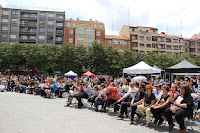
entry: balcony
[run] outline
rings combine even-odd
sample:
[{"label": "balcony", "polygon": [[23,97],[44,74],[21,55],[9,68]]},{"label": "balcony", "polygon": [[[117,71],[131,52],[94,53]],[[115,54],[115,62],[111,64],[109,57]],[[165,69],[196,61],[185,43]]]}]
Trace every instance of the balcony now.
[{"label": "balcony", "polygon": [[166,47],[167,50],[172,50],[172,47]]},{"label": "balcony", "polygon": [[32,42],[36,42],[36,39],[32,39],[28,38],[29,39],[19,39],[19,42],[24,43]]},{"label": "balcony", "polygon": [[21,19],[29,19],[33,20],[37,19],[37,15],[21,15]]},{"label": "balcony", "polygon": [[56,31],[56,36],[62,36],[63,34],[64,33],[60,31]]},{"label": "balcony", "polygon": [[178,47],[173,47],[173,50],[182,50]]},{"label": "balcony", "polygon": [[36,27],[37,25],[37,23],[20,23],[20,26],[25,26],[28,27],[26,26],[31,27]]},{"label": "balcony", "polygon": [[36,31],[32,31],[20,30],[20,34],[36,34],[37,32]]}]

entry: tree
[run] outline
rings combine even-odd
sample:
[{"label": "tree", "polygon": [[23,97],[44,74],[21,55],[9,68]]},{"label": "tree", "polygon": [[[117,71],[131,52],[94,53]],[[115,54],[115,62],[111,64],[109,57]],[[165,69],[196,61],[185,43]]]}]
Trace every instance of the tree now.
[{"label": "tree", "polygon": [[9,54],[8,57],[9,55],[10,64],[14,66],[13,67],[17,69],[17,73],[18,75],[18,70],[20,65],[24,65],[26,64],[26,60],[25,55],[26,55],[25,44],[15,43],[14,44],[10,46]]},{"label": "tree", "polygon": [[6,44],[1,43],[0,46],[0,69],[1,71],[5,71],[6,69],[10,67],[10,60],[9,56],[10,52],[10,47]]},{"label": "tree", "polygon": [[90,60],[89,61],[91,62],[88,62],[90,67],[93,69],[95,69],[96,72],[104,72],[105,70],[105,61],[106,55],[104,47],[101,43],[93,42],[92,46],[89,50],[89,56]]}]

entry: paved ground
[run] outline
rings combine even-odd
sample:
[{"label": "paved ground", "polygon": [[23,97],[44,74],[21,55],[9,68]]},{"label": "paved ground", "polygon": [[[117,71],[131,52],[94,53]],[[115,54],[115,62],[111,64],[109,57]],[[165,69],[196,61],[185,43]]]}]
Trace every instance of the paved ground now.
[{"label": "paved ground", "polygon": [[[62,98],[50,99],[42,98],[39,96],[37,96],[12,92],[0,92],[0,133],[61,133],[155,133],[160,132],[167,133],[167,124],[162,125],[161,127],[153,126],[149,128],[145,127],[139,123],[146,121],[141,121],[134,125],[129,125],[129,119],[120,120],[112,113],[104,113],[96,112],[92,111],[92,108],[87,108],[77,109],[73,107],[64,107],[66,99]],[[195,128],[195,133],[199,132],[196,123],[192,123],[194,130]],[[174,128],[172,133],[176,133],[179,132],[177,124]],[[187,132],[191,132],[191,130],[187,130]]]}]

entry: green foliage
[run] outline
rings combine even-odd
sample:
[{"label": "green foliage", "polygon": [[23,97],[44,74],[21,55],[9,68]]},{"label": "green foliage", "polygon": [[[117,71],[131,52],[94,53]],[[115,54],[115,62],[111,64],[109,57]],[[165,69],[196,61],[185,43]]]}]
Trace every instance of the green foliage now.
[{"label": "green foliage", "polygon": [[30,69],[37,69],[41,71],[45,71],[51,73],[54,71],[62,71],[63,73],[72,70],[79,74],[79,75],[83,73],[83,67],[85,70],[89,70],[95,73],[105,73],[115,75],[122,74],[123,68],[129,67],[138,63],[142,60],[151,66],[156,65],[161,68],[165,69],[180,62],[185,59],[194,64],[200,66],[200,56],[196,56],[189,54],[184,54],[180,57],[173,55],[171,56],[164,53],[158,55],[154,53],[150,52],[143,54],[132,54],[132,52],[128,50],[124,50],[124,53],[119,53],[118,50],[113,48],[112,46],[106,47],[99,43],[93,42],[92,46],[88,50],[82,45],[75,46],[68,44],[63,45],[61,48],[54,45],[49,45],[43,44],[45,45],[40,46],[36,44],[35,45],[15,43],[14,45],[0,44],[0,71],[4,71],[8,68],[14,68],[18,69],[20,65],[24,65]]}]

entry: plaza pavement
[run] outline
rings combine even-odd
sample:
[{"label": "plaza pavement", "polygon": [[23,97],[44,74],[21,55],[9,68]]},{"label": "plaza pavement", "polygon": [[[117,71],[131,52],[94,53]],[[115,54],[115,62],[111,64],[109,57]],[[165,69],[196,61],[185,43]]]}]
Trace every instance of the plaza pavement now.
[{"label": "plaza pavement", "polygon": [[[146,123],[145,120],[141,120],[134,125],[130,125],[129,119],[119,120],[116,115],[111,112],[107,113],[94,112],[91,107],[87,108],[86,106],[81,109],[77,109],[73,107],[64,107],[66,98],[49,99],[38,96],[13,92],[0,92],[0,133],[156,133],[160,132],[164,133],[168,133],[167,128],[167,124],[165,124],[160,127],[158,126],[144,127],[143,124],[139,124],[142,122]],[[179,133],[179,128],[176,123],[176,125],[171,133]],[[195,133],[199,132],[197,125],[197,123],[192,123]],[[190,127],[189,128],[188,133],[191,132]]]}]

